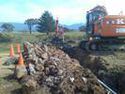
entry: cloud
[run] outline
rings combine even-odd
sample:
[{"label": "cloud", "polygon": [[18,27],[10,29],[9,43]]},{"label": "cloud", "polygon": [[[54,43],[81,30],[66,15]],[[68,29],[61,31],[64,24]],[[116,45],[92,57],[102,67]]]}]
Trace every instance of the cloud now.
[{"label": "cloud", "polygon": [[118,15],[122,10],[125,16],[125,1],[123,0],[114,0],[113,2],[109,0],[106,0],[105,7],[106,5],[107,10],[110,15]]},{"label": "cloud", "polygon": [[83,22],[84,21],[83,18],[83,14],[85,14],[85,12],[83,8],[71,8],[61,7],[57,7],[59,8],[54,8],[50,10],[53,14],[55,18],[56,17],[59,17],[60,23],[65,23],[70,24],[78,22]]},{"label": "cloud", "polygon": [[64,7],[63,4],[60,6],[59,7],[58,5],[54,7],[50,6],[52,7],[42,4],[44,5],[42,5],[35,3],[31,2],[27,3],[29,2],[23,4],[22,6],[18,6],[20,5],[18,4],[23,2],[13,3],[12,2],[10,3],[1,5],[0,8],[0,13],[2,14],[0,20],[0,21],[9,22],[23,22],[28,18],[39,18],[42,14],[45,11],[43,10],[47,10],[49,11],[53,14],[54,18],[59,17],[60,21],[60,23],[65,24],[71,24],[76,22],[80,22],[78,21],[82,22],[83,18],[83,9],[81,8],[75,8],[75,7],[73,8],[72,6],[68,6]]},{"label": "cloud", "polygon": [[33,3],[29,3],[29,5],[28,3],[25,9],[27,9],[26,15],[27,13],[26,18],[39,18],[45,10],[45,8],[41,6],[37,6],[39,5]]},{"label": "cloud", "polygon": [[0,20],[2,22],[23,22],[28,18],[39,18],[43,12],[44,10],[44,8],[40,6],[36,6],[38,5],[32,3],[28,3],[24,5],[21,7],[22,6],[17,6],[17,4],[13,3],[9,4],[0,5],[0,11],[1,15]]},{"label": "cloud", "polygon": [[[21,15],[23,15],[19,13],[17,9],[16,11],[16,8],[12,6],[11,7],[9,6],[8,8],[8,5],[4,5],[2,6],[1,4],[0,9],[1,16],[0,19],[1,21],[8,22],[13,20],[13,21],[21,18],[22,19]],[[19,17],[19,18],[18,19],[18,17]]]},{"label": "cloud", "polygon": [[28,18],[39,18],[42,14],[45,11],[43,10],[47,10],[49,11],[53,14],[54,18],[59,17],[59,19],[60,23],[64,24],[68,24],[77,23],[85,22],[86,17],[85,16],[87,11],[96,6],[97,5],[105,5],[109,14],[117,14],[121,11],[123,11],[125,14],[125,6],[124,8],[125,1],[123,0],[116,0],[112,2],[111,0],[8,0],[8,2],[5,2],[5,0],[0,0],[0,12],[1,14],[0,19],[1,23],[2,21],[7,22],[23,22]]}]

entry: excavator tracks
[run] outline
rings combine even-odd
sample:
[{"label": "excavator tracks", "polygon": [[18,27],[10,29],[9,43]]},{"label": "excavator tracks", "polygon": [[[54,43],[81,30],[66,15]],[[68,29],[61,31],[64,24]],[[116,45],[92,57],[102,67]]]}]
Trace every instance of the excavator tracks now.
[{"label": "excavator tracks", "polygon": [[102,42],[92,41],[84,41],[80,42],[80,43],[79,47],[84,50],[87,51],[114,51],[112,52],[117,51],[125,52],[125,43],[123,42],[110,42],[112,43],[108,42],[106,42],[102,41],[104,42],[100,41]]}]

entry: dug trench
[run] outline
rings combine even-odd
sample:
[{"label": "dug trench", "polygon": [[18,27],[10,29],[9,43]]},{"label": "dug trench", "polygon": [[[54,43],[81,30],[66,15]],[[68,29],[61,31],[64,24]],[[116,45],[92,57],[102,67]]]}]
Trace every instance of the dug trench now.
[{"label": "dug trench", "polygon": [[125,81],[125,52],[89,52],[83,51],[83,50],[78,48],[78,47],[65,48],[67,47],[63,48],[64,52],[65,52],[71,57],[77,59],[84,68],[87,68],[91,70],[97,77],[97,78],[101,80],[111,88],[119,94],[125,94],[125,83],[124,85]]}]

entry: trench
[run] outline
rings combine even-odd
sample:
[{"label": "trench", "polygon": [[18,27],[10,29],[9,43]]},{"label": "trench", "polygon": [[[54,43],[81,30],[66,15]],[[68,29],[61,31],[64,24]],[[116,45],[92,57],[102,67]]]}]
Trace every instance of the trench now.
[{"label": "trench", "polygon": [[[118,93],[119,94],[125,94],[125,84],[124,86],[125,80],[125,71],[124,58],[120,58],[118,61],[118,57],[116,53],[112,52],[87,52],[82,50],[77,47],[65,48],[67,47],[63,48],[63,51],[67,53],[71,58],[73,58],[77,59],[84,68],[87,68],[91,70],[97,77],[98,78],[102,81],[112,89]],[[122,54],[123,56],[124,57],[124,53]],[[119,63],[121,64],[116,64]]]}]

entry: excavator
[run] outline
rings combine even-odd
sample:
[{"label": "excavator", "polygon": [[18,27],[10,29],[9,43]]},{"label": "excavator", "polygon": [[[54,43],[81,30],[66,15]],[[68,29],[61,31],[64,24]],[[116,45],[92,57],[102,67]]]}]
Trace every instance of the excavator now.
[{"label": "excavator", "polygon": [[81,46],[79,47],[85,50],[97,51],[98,50],[125,50],[124,43],[125,45],[125,15],[119,14],[121,15],[108,15],[106,8],[103,6],[97,6],[92,9],[88,11],[87,10],[86,21],[86,29],[85,31],[87,38],[81,41],[79,46]]}]

